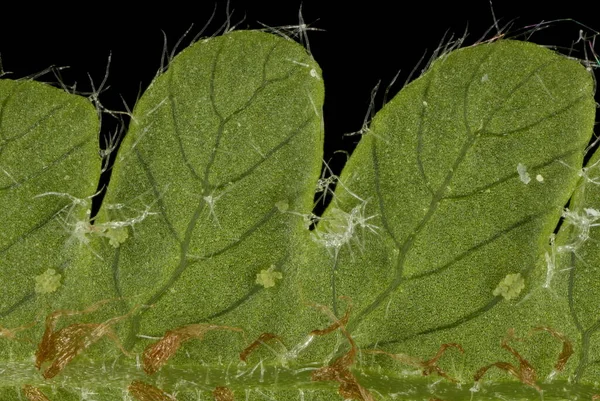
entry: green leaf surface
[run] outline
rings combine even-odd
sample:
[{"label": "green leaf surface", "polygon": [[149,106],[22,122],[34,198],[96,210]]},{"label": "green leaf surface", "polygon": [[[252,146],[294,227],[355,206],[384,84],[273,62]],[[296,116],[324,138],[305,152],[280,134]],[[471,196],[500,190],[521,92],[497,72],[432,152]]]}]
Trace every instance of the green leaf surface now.
[{"label": "green leaf surface", "polygon": [[[44,305],[44,298],[36,296],[35,277],[51,269],[64,275],[70,266],[70,255],[73,241],[71,228],[66,219],[85,221],[85,212],[89,213],[90,201],[86,198],[95,192],[101,159],[97,155],[97,145],[98,121],[95,109],[85,99],[37,82],[1,80],[0,85],[0,218],[3,227],[0,233],[0,259],[3,281],[0,314],[3,326],[18,325],[21,320],[12,313],[24,306],[30,313]],[[71,208],[76,197],[80,206],[78,210]]]},{"label": "green leaf surface", "polygon": [[[100,158],[98,154],[98,134],[99,126],[96,110],[86,99],[37,82],[0,80],[0,206],[0,265],[2,288],[0,295],[0,359],[5,363],[21,363],[31,358],[33,338],[10,342],[11,334],[27,327],[32,337],[42,332],[32,326],[40,317],[54,309],[52,298],[63,291],[62,283],[70,273],[82,249],[79,242],[80,236],[89,226],[88,221],[91,204],[90,198],[95,192],[100,171]],[[3,387],[15,379],[2,374],[0,378]]]},{"label": "green leaf surface", "polygon": [[581,176],[568,208],[563,212],[564,222],[554,242],[547,251],[546,259],[547,271],[545,285],[558,291],[568,300],[569,319],[574,326],[574,338],[578,339],[580,346],[577,350],[578,356],[578,364],[573,364],[575,380],[595,380],[600,373],[600,349],[597,344],[597,337],[600,326],[600,316],[598,312],[598,301],[600,294],[600,282],[598,278],[598,260],[600,256],[598,246],[599,235],[597,226],[600,218],[600,210],[599,166],[600,152],[596,151],[585,167],[577,172]]},{"label": "green leaf surface", "polygon": [[[14,282],[0,293],[0,358],[6,362],[0,373],[0,399],[19,399],[24,384],[38,387],[50,399],[79,400],[146,399],[150,393],[138,380],[175,396],[177,400],[228,399],[211,393],[216,387],[228,387],[237,399],[524,399],[538,398],[542,389],[546,399],[591,399],[600,359],[593,337],[598,330],[595,225],[600,216],[595,175],[597,156],[581,171],[584,150],[592,133],[595,109],[593,76],[578,63],[529,42],[499,41],[458,50],[438,58],[424,74],[405,88],[377,114],[339,178],[332,203],[320,219],[311,214],[315,190],[327,191],[325,180],[318,181],[321,166],[323,83],[318,65],[302,47],[287,39],[249,30],[200,41],[179,54],[140,98],[115,163],[106,198],[93,227],[85,216],[99,171],[95,140],[98,127],[96,115],[86,100],[31,81],[0,81],[0,168],[3,223],[0,266],[3,282]],[[51,356],[38,372],[34,361],[46,350],[73,344],[73,358],[50,377]],[[164,337],[179,343],[153,372],[147,368],[148,347]],[[54,340],[39,343],[54,323],[43,319],[54,310],[57,319]],[[555,241],[552,233],[563,214],[566,220]],[[451,344],[437,361],[431,361],[443,344]],[[564,344],[571,344],[575,354],[565,358]],[[500,347],[511,329],[516,338]],[[578,187],[568,212],[562,210]],[[42,150],[34,145],[42,140],[49,145]],[[157,392],[153,400],[169,399]]]},{"label": "green leaf surface", "polygon": [[[348,190],[339,194],[329,213],[339,209],[349,211],[359,206],[365,218],[371,218],[356,251],[345,250],[321,269],[331,276],[331,304],[338,293],[351,297],[360,307],[349,327],[365,347],[413,355],[434,356],[441,343],[460,343],[466,353],[448,357],[453,376],[470,382],[479,367],[505,359],[517,366],[520,362],[499,346],[509,327],[522,337],[536,326],[553,327],[575,341],[577,337],[566,294],[557,295],[558,287],[544,288],[546,268],[543,256],[555,225],[578,180],[577,174],[592,127],[594,114],[593,81],[579,65],[529,43],[501,42],[461,50],[437,61],[424,76],[407,87],[374,118],[370,132],[361,142],[340,179]],[[563,344],[537,333],[523,348],[522,355],[534,365],[541,379],[550,374]],[[520,273],[525,285],[519,296],[504,296],[497,289],[507,277]],[[405,368],[390,358],[372,361],[391,370]],[[491,380],[509,380],[507,373],[499,369],[485,376]],[[526,166],[529,182],[519,172],[519,166]],[[574,356],[567,366],[572,369],[578,364]]]},{"label": "green leaf surface", "polygon": [[[134,319],[137,333],[158,336],[169,328],[200,322],[223,322],[244,327],[254,335],[288,326],[300,307],[293,278],[298,262],[293,260],[295,244],[308,238],[301,220],[285,210],[309,210],[312,205],[314,177],[319,174],[322,137],[320,109],[324,97],[318,67],[300,45],[258,32],[241,32],[206,42],[185,50],[141,98],[134,112],[135,122],[122,148],[106,202],[123,204],[132,209],[148,208],[154,213],[131,227],[134,236],[120,247],[113,260],[116,295],[131,298],[130,305],[140,302],[154,306]],[[257,275],[272,268],[278,278],[274,289],[257,283]],[[125,219],[105,209],[107,222]],[[234,339],[222,338],[226,344]]]}]

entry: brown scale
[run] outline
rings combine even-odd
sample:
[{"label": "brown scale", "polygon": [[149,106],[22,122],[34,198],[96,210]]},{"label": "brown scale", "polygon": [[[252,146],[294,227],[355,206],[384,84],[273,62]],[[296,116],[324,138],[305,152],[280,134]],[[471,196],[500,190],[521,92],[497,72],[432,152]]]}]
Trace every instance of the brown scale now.
[{"label": "brown scale", "polygon": [[276,340],[282,343],[281,339],[276,335],[272,333],[262,333],[256,340],[243,350],[240,354],[240,359],[246,363],[248,355],[261,345],[263,345],[267,342],[271,341]]},{"label": "brown scale", "polygon": [[537,376],[535,370],[531,364],[525,359],[513,348],[508,343],[509,341],[514,339],[514,329],[511,328],[501,342],[501,347],[505,349],[515,356],[519,361],[519,366],[518,368],[507,362],[497,362],[483,367],[478,370],[474,376],[474,379],[477,383],[490,368],[495,367],[505,371],[512,375],[523,383],[532,387],[541,392],[541,388],[536,384]]},{"label": "brown scale", "polygon": [[124,354],[131,357],[132,355],[124,349],[118,337],[111,326],[127,318],[136,311],[137,307],[125,315],[109,319],[101,323],[78,323],[72,324],[59,330],[55,330],[57,321],[61,316],[73,316],[95,312],[101,306],[113,300],[104,300],[94,304],[86,309],[79,311],[58,310],[48,315],[45,324],[45,330],[36,352],[35,367],[40,369],[45,362],[52,362],[43,373],[44,378],[49,379],[60,373],[69,362],[76,356],[105,336],[112,340]]},{"label": "brown scale", "polygon": [[348,306],[344,316],[339,320],[327,307],[322,305],[314,304],[312,306],[322,311],[334,320],[334,323],[324,329],[320,330],[314,330],[310,332],[310,335],[317,336],[323,336],[328,334],[338,329],[343,327],[344,329],[348,322],[352,306],[348,297],[340,297],[348,302]]},{"label": "brown scale", "polygon": [[[492,367],[496,367],[509,373],[523,383],[532,387],[539,391],[543,391],[537,384],[537,375],[535,370],[531,364],[525,359],[513,348],[507,343],[515,338],[514,333],[514,329],[508,329],[507,336],[501,341],[501,346],[515,356],[519,361],[519,368],[507,362],[497,362],[483,367],[478,370],[474,377],[474,381],[479,381],[486,372]],[[543,331],[548,332],[554,337],[563,342],[563,347],[554,368],[556,372],[562,371],[568,360],[573,353],[572,343],[562,334],[549,327],[535,327],[532,332]]]},{"label": "brown scale", "polygon": [[[374,401],[373,397],[364,386],[363,388],[349,368],[354,364],[356,355],[358,348],[352,337],[350,336],[345,327],[347,323],[351,309],[350,302],[343,318],[339,319],[332,313],[330,309],[322,305],[312,305],[324,312],[335,322],[323,330],[314,330],[309,334],[319,336],[328,334],[338,329],[340,329],[350,344],[351,348],[347,353],[338,358],[331,364],[314,371],[311,376],[312,381],[334,381],[339,383],[338,393],[346,399],[364,401]],[[348,303],[348,298],[344,298]]]},{"label": "brown scale", "polygon": [[167,331],[163,337],[158,342],[148,345],[143,354],[143,368],[146,373],[150,375],[156,372],[175,354],[182,344],[182,343],[191,339],[197,339],[202,340],[207,331],[216,330],[229,330],[243,333],[242,329],[226,326],[221,326],[209,324],[193,324],[176,329]]},{"label": "brown scale", "polygon": [[215,401],[234,401],[234,397],[232,391],[226,387],[216,387],[213,391],[212,393]]},{"label": "brown scale", "polygon": [[128,387],[128,391],[136,400],[141,401],[177,401],[175,397],[154,386],[141,381],[136,380],[131,383]]},{"label": "brown scale", "polygon": [[435,373],[444,378],[452,382],[457,382],[457,380],[447,375],[437,364],[438,361],[448,348],[457,348],[461,353],[465,353],[461,345],[456,343],[448,343],[441,345],[437,353],[433,358],[423,361],[415,357],[403,354],[393,354],[378,350],[365,350],[364,353],[379,354],[383,354],[401,362],[401,363],[421,369],[423,376],[426,376]]},{"label": "brown scale", "polygon": [[560,333],[549,327],[541,326],[543,327],[537,327],[532,330],[535,332],[540,331],[544,331],[549,333],[558,340],[562,342],[563,346],[558,358],[557,362],[554,367],[556,372],[561,372],[564,368],[569,359],[572,355],[574,353],[572,344],[568,338],[564,334]]},{"label": "brown scale", "polygon": [[25,396],[29,401],[50,401],[39,389],[30,385],[23,385],[22,389]]}]

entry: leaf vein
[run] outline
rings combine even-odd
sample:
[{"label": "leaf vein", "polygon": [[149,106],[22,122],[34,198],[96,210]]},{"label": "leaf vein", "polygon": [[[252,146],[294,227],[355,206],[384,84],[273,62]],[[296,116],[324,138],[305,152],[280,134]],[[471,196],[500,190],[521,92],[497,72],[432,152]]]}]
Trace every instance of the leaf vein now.
[{"label": "leaf vein", "polygon": [[[483,192],[489,189],[491,189],[510,180],[519,177],[519,173],[515,170],[514,172],[499,179],[491,183],[477,188],[467,193],[460,194],[449,196],[445,196],[442,200],[452,201],[467,200],[471,197]],[[569,150],[561,154],[542,163],[530,167],[533,171],[538,170],[548,166],[556,162],[561,162],[559,161],[563,158],[571,155],[577,152],[581,149],[575,148],[576,149]]]},{"label": "leaf vein", "polygon": [[159,191],[157,182],[150,168],[141,154],[140,155],[139,149],[135,148],[134,151],[137,158],[145,174],[147,179],[150,184],[151,188],[157,203],[160,215],[166,223],[168,229],[173,237],[177,243],[181,244],[181,239],[178,234],[168,216],[167,208]]},{"label": "leaf vein", "polygon": [[512,231],[522,227],[543,215],[542,213],[538,213],[526,217],[510,226],[505,228],[488,238],[478,243],[461,253],[445,264],[439,267],[420,273],[405,277],[406,282],[415,280],[441,273],[449,268],[456,263],[472,254],[482,248],[496,241],[504,235],[509,233]]},{"label": "leaf vein", "polygon": [[90,137],[75,145],[69,149],[64,153],[55,159],[50,162],[45,168],[40,169],[31,175],[27,176],[15,181],[9,185],[4,186],[0,187],[0,191],[10,190],[11,189],[22,185],[31,180],[41,176],[52,170],[52,168],[57,166],[78,150],[80,150],[86,144],[90,141],[92,137]]}]

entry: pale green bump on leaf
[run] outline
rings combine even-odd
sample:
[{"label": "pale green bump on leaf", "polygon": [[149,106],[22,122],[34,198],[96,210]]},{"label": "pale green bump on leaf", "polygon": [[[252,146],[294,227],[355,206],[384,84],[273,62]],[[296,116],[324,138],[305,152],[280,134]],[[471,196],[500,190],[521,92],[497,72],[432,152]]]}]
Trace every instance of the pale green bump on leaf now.
[{"label": "pale green bump on leaf", "polygon": [[527,171],[527,167],[520,163],[517,166],[517,171],[519,175],[520,180],[525,184],[528,184],[531,180],[531,179]]},{"label": "pale green bump on leaf", "polygon": [[266,288],[274,287],[276,284],[276,280],[279,280],[283,278],[282,272],[275,271],[276,266],[273,265],[267,269],[263,269],[257,274],[255,283],[260,285]]},{"label": "pale green bump on leaf", "polygon": [[56,291],[60,285],[61,275],[57,273],[54,269],[48,269],[43,273],[35,277],[35,292],[39,294],[46,294],[51,293]]},{"label": "pale green bump on leaf", "polygon": [[116,228],[108,228],[105,235],[109,240],[110,245],[116,248],[126,241],[129,237],[128,231],[126,227],[120,227]]},{"label": "pale green bump on leaf", "polygon": [[515,274],[509,274],[504,278],[502,280],[494,290],[492,293],[495,296],[501,296],[507,300],[511,300],[517,298],[518,296],[525,287],[525,282],[523,278],[519,272]]},{"label": "pale green bump on leaf", "polygon": [[[197,42],[178,55],[140,98],[116,161],[108,192],[94,227],[86,219],[86,206],[99,172],[95,148],[96,114],[86,101],[42,84],[0,80],[0,192],[3,229],[0,234],[0,273],[6,285],[0,293],[0,359],[0,399],[20,399],[23,384],[39,387],[51,400],[132,399],[126,388],[135,380],[151,383],[180,400],[212,399],[212,389],[227,386],[237,399],[276,400],[405,399],[538,399],[537,390],[517,380],[524,359],[534,369],[545,397],[556,399],[591,398],[600,363],[597,304],[600,294],[597,277],[597,222],[600,218],[598,155],[581,171],[584,150],[592,133],[595,109],[593,77],[579,64],[544,48],[524,42],[500,41],[457,50],[434,61],[428,71],[403,90],[376,115],[339,178],[333,202],[319,220],[310,214],[321,165],[323,84],[318,66],[302,47],[284,38],[258,32],[235,32]],[[103,323],[95,336],[77,340],[86,347],[55,378],[44,380],[32,363],[43,329],[38,318],[59,309],[58,330],[75,323]],[[150,377],[141,369],[143,350],[170,331],[191,326],[197,334],[174,339],[182,345],[159,371]],[[282,339],[276,346],[260,339],[242,364],[239,354],[264,332]],[[501,361],[513,364],[512,375],[496,365],[475,386],[474,375],[481,368]],[[343,317],[349,309],[347,329],[321,336],[315,334]],[[331,381],[313,382],[313,371],[332,364]],[[500,343],[509,334],[519,339],[509,353]],[[460,344],[465,354],[453,345],[431,366],[442,344]],[[561,364],[559,358],[571,344],[575,352]],[[565,221],[555,240],[552,234],[561,215]],[[119,344],[139,357],[123,358]],[[41,298],[32,288],[33,281],[40,283]],[[562,209],[577,188],[568,211]],[[311,234],[305,224],[318,220]],[[31,145],[43,140],[50,144],[42,148]],[[20,335],[34,341],[17,341]]]},{"label": "pale green bump on leaf", "polygon": [[275,205],[280,212],[286,212],[289,208],[289,203],[286,201],[279,201],[275,203]]}]

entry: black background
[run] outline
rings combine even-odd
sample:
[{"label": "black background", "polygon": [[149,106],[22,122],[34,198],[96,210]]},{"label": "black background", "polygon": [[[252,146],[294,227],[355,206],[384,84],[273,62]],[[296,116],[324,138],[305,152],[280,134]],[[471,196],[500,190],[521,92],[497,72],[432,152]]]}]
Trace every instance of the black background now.
[{"label": "black background", "polygon": [[[324,159],[330,161],[335,171],[340,171],[346,156],[333,151],[342,149],[351,151],[360,136],[344,136],[361,129],[371,99],[371,91],[380,80],[381,84],[375,103],[375,110],[381,107],[385,89],[399,70],[400,74],[389,95],[396,94],[425,52],[425,63],[445,35],[460,37],[467,31],[465,45],[473,44],[491,28],[485,39],[489,39],[497,33],[489,1],[435,3],[428,1],[405,3],[398,1],[389,2],[367,1],[354,5],[349,2],[304,1],[301,7],[305,23],[322,31],[309,31],[310,50],[322,69],[326,92],[324,111],[326,138]],[[97,86],[104,77],[108,56],[112,53],[108,82],[109,88],[102,93],[100,99],[108,109],[124,110],[123,100],[132,108],[139,93],[146,88],[160,67],[164,41],[166,35],[169,52],[194,21],[187,38],[182,41],[184,47],[199,32],[216,8],[215,15],[204,35],[213,35],[226,21],[226,1],[196,2],[192,7],[163,2],[165,12],[161,20],[149,21],[139,15],[125,18],[115,10],[95,10],[96,14],[46,15],[46,21],[33,23],[29,17],[19,20],[18,14],[2,16],[0,26],[0,49],[4,70],[12,72],[8,77],[17,78],[37,73],[50,66],[69,66],[61,71],[62,81],[69,86],[77,83],[77,91],[91,91],[88,73]],[[594,18],[595,13],[575,1],[562,1],[557,4],[526,2],[496,2],[492,6],[500,28],[511,22],[513,27],[506,31],[509,35],[519,33],[521,28],[538,24],[543,21],[571,19],[592,28],[587,29],[572,21],[558,21],[533,34],[529,39],[539,44],[555,46],[562,52],[569,52],[582,29],[589,35],[600,29],[600,18]],[[231,25],[238,24],[237,29],[262,28],[259,22],[273,27],[298,24],[299,1],[280,1],[276,8],[270,2],[230,0],[229,6]],[[115,119],[105,116],[102,124],[105,132],[117,130]],[[49,82],[58,82],[51,72],[37,79]],[[571,52],[573,56],[584,58],[583,52]],[[579,43],[573,49],[581,51],[582,47]],[[596,49],[600,53],[600,37]],[[172,13],[178,7],[179,14]]]}]

